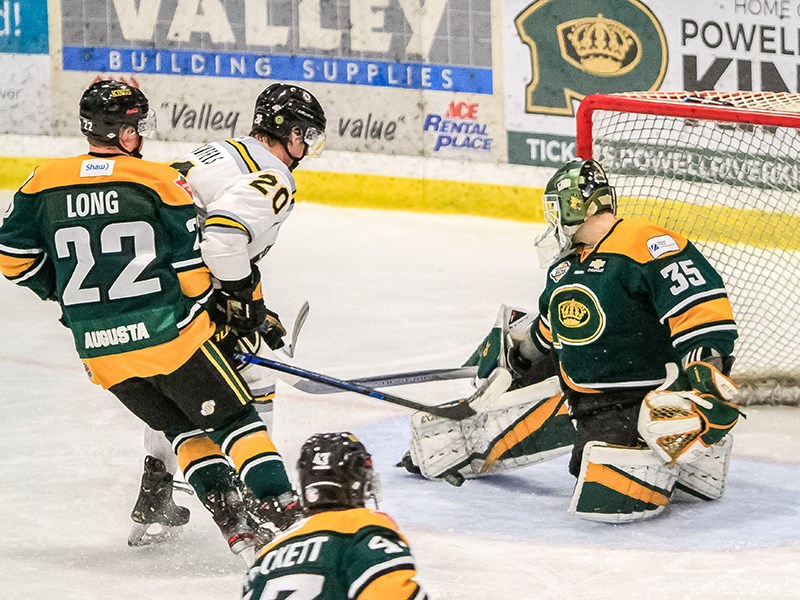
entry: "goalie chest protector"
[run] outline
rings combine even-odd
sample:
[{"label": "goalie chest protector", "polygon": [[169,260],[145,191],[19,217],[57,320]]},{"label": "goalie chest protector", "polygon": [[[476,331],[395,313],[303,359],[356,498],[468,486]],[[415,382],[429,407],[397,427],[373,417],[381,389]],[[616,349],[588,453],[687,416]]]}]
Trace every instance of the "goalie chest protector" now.
[{"label": "goalie chest protector", "polygon": [[620,219],[591,251],[576,251],[548,268],[546,286],[539,300],[540,314],[548,317],[539,324],[546,339],[552,334],[552,343],[558,354],[566,384],[577,391],[608,391],[639,388],[652,389],[664,382],[666,362],[677,362],[682,355],[693,347],[709,345],[731,354],[737,334],[731,307],[720,276],[693,244],[677,233],[637,219]]}]

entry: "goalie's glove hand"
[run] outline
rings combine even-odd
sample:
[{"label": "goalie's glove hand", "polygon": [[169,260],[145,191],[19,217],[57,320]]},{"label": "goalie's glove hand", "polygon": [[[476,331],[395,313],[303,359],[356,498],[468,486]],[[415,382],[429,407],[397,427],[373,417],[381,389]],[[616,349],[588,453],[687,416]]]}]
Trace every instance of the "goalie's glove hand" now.
[{"label": "goalie's glove hand", "polygon": [[283,337],[287,335],[287,331],[281,322],[278,314],[265,307],[265,319],[262,324],[258,327],[258,331],[264,341],[271,350],[277,350],[285,345]]},{"label": "goalie's glove hand", "polygon": [[701,413],[705,421],[705,430],[700,436],[706,446],[717,442],[734,426],[742,414],[734,400],[738,392],[736,384],[711,364],[707,362],[698,361],[688,364],[685,370],[690,386],[706,403],[695,402],[697,411]]},{"label": "goalie's glove hand", "polygon": [[687,365],[684,375],[692,391],[653,390],[645,397],[639,416],[639,432],[652,450],[666,462],[683,464],[692,462],[704,454],[708,447],[720,441],[735,425],[741,412],[733,401],[738,390],[735,384],[715,367],[707,362],[694,362]]},{"label": "goalie's glove hand", "polygon": [[241,280],[233,281],[220,281],[220,289],[215,290],[215,299],[217,310],[224,320],[225,324],[229,325],[237,336],[244,337],[253,334],[265,320],[267,316],[267,312],[260,289],[260,277],[258,269],[254,268],[249,275]]}]

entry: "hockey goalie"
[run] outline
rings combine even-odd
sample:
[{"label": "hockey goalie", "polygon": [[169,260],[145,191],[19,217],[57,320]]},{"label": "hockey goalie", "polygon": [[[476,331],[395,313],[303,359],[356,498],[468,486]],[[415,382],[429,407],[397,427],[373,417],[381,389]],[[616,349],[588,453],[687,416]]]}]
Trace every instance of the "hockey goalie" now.
[{"label": "hockey goalie", "polygon": [[545,215],[549,228],[537,241],[543,266],[547,267],[546,285],[539,299],[539,315],[502,306],[495,326],[468,363],[477,365],[479,379],[507,372],[507,392],[486,397],[474,416],[459,422],[418,413],[412,417],[412,441],[401,465],[428,478],[440,478],[455,484],[490,472],[531,464],[570,452],[569,471],[578,479],[568,511],[584,519],[614,523],[643,520],[660,514],[672,499],[716,501],[724,492],[733,437],[727,434],[741,415],[734,400],[738,389],[729,378],[737,329],[722,279],[694,245],[680,234],[643,221],[616,216],[616,195],[601,166],[594,160],[575,160],[561,167],[549,181],[544,194]]}]

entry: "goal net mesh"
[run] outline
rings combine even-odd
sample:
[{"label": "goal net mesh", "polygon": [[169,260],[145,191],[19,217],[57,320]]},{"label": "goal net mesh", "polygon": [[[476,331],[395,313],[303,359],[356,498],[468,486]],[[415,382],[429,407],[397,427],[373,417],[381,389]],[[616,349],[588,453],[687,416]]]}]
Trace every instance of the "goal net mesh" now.
[{"label": "goal net mesh", "polygon": [[[619,215],[644,218],[682,233],[694,242],[724,277],[740,332],[735,351],[734,380],[742,385],[741,403],[800,403],[800,128],[800,95],[779,93],[655,92],[615,95],[639,102],[651,112],[654,104],[674,104],[679,115],[630,112],[617,106],[606,111],[600,99],[591,115],[591,153],[606,169],[619,197]],[[773,118],[764,126],[764,114],[785,118],[782,126]],[[699,115],[693,106],[717,111]]]}]

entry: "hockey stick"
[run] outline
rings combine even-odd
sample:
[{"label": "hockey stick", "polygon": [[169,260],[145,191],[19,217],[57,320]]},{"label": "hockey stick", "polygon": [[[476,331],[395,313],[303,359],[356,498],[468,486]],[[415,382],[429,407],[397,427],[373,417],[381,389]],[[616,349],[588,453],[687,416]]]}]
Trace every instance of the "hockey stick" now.
[{"label": "hockey stick", "polygon": [[235,353],[235,358],[245,364],[254,364],[313,381],[321,382],[333,387],[367,396],[404,407],[438,416],[456,420],[461,420],[475,415],[476,411],[470,406],[471,402],[482,403],[487,396],[495,394],[498,384],[503,385],[502,377],[494,377],[498,373],[505,370],[497,369],[471,397],[431,406],[394,395],[381,392],[372,388],[311,371],[251,354]]},{"label": "hockey stick", "polygon": [[[436,369],[413,371],[351,379],[350,383],[377,388],[390,387],[429,382],[473,378],[477,373],[477,367],[460,367],[445,369]],[[297,383],[294,387],[301,391],[312,394],[328,394],[336,392],[340,389],[315,381],[305,380]]]},{"label": "hockey stick", "polygon": [[279,350],[283,352],[289,359],[293,358],[296,350],[296,345],[299,334],[308,316],[310,308],[308,301],[305,300],[298,312],[292,330],[289,343]]}]

